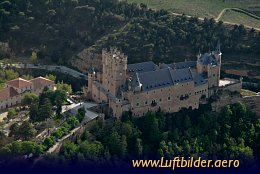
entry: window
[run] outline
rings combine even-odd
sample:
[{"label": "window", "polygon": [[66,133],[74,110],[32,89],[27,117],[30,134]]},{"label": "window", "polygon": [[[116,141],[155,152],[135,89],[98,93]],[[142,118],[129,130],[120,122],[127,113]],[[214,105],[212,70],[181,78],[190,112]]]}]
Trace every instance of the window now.
[{"label": "window", "polygon": [[146,100],[145,104],[149,103],[147,102]]},{"label": "window", "polygon": [[136,103],[136,106],[139,106],[139,103]]},{"label": "window", "polygon": [[159,101],[161,102],[162,100],[160,97]]},{"label": "window", "polygon": [[170,100],[170,97],[168,97],[168,100]]}]

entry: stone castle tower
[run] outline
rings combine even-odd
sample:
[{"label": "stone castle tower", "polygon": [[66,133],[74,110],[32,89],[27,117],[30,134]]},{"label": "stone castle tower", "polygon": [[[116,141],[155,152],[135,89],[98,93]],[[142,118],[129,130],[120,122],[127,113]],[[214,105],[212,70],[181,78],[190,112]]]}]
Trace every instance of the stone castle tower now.
[{"label": "stone castle tower", "polygon": [[121,87],[122,89],[124,84],[125,84],[127,77],[127,56],[122,53],[118,50],[114,48],[111,48],[109,51],[104,49],[103,51],[102,49],[102,60],[103,70],[102,83],[104,87],[106,87],[107,91],[112,93],[112,95],[116,96],[120,95]]},{"label": "stone castle tower", "polygon": [[208,81],[209,95],[212,95],[217,87],[219,86],[220,75],[221,63],[221,56],[222,54],[220,48],[220,44],[218,43],[215,51],[201,55],[200,52],[197,58],[197,71],[199,74],[203,74]]}]

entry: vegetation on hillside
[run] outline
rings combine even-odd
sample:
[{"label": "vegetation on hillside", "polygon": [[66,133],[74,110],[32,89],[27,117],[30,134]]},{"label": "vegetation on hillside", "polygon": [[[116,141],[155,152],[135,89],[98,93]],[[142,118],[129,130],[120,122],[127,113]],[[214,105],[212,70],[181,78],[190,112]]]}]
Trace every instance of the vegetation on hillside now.
[{"label": "vegetation on hillside", "polygon": [[[67,164],[81,162],[85,163],[93,162],[96,164],[107,160],[112,161],[120,159],[123,160],[143,158],[159,158],[162,156],[171,159],[175,156],[182,156],[187,157],[192,156],[197,157],[201,156],[207,159],[240,159],[244,166],[251,164],[252,160],[257,160],[260,153],[259,149],[260,133],[260,120],[256,118],[255,114],[251,113],[242,103],[237,104],[225,106],[220,113],[213,113],[206,107],[194,111],[188,110],[183,110],[176,114],[152,113],[147,113],[145,117],[139,118],[133,118],[127,114],[123,116],[121,121],[111,124],[105,122],[99,121],[90,128],[90,130],[86,130],[82,137],[74,142],[65,142],[61,149],[59,158],[65,160]],[[47,159],[41,162],[48,165],[49,156]]]},{"label": "vegetation on hillside", "polygon": [[168,12],[164,10],[153,11],[145,5],[130,4],[113,0],[100,1],[94,0],[73,0],[63,1],[53,0],[47,1],[41,0],[36,2],[31,0],[25,1],[20,1],[8,0],[0,3],[0,21],[2,25],[0,27],[0,41],[4,42],[8,41],[10,46],[17,55],[26,55],[30,58],[33,52],[37,53],[37,59],[51,60],[56,63],[63,64],[67,64],[69,59],[74,55],[86,48],[99,52],[102,48],[107,47],[116,46],[122,49],[129,57],[129,62],[134,62],[148,60],[153,60],[157,62],[173,62],[184,57],[192,57],[197,53],[199,49],[204,52],[214,48],[218,40],[222,42],[222,47],[226,52],[239,54],[242,53],[259,54],[260,40],[260,35],[251,31],[246,31],[243,26],[235,26],[230,29],[224,26],[222,22],[217,23],[212,19],[207,19],[200,21],[196,18],[187,18],[184,16],[174,17]]},{"label": "vegetation on hillside", "polygon": [[165,9],[178,13],[183,13],[188,15],[201,17],[216,18],[219,14],[224,8],[241,8],[246,10],[256,15],[260,15],[260,8],[259,6],[260,4],[258,0],[191,0],[193,1],[187,0],[162,0],[164,1],[158,0],[127,0],[128,2],[143,3],[157,9]]}]

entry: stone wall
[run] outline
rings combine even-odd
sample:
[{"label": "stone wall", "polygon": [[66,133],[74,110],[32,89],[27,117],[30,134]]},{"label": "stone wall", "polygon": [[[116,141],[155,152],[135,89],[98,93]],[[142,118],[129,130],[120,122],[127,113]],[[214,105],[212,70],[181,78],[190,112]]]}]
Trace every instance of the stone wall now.
[{"label": "stone wall", "polygon": [[242,102],[246,104],[249,109],[257,113],[256,114],[259,118],[260,116],[260,95],[257,95],[255,96],[244,97],[242,100]]},{"label": "stone wall", "polygon": [[[207,92],[208,94],[207,88],[207,84],[203,85],[199,88],[194,87],[194,82],[192,81],[193,82],[189,82],[177,85],[171,86],[167,88],[162,88],[149,91],[144,91],[133,94],[128,94],[129,98],[128,99],[131,104],[131,110],[133,114],[133,116],[142,116],[149,111],[155,112],[159,110],[159,109],[164,112],[170,112],[168,113],[177,112],[182,108],[190,108],[195,109],[199,107],[200,99],[203,94],[207,97]],[[184,97],[187,96],[189,97]]]},{"label": "stone wall", "polygon": [[221,108],[227,105],[233,104],[238,102],[242,100],[241,99],[239,92],[238,94],[231,94],[231,92],[229,91],[224,91],[220,94],[219,95],[219,99],[211,104],[213,112],[214,111],[218,112],[222,109]]}]

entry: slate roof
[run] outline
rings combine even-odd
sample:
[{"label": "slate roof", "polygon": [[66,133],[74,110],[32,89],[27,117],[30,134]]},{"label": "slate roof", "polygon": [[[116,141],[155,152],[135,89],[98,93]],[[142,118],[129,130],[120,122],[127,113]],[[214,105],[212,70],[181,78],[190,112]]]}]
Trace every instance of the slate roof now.
[{"label": "slate roof", "polygon": [[210,65],[208,64],[216,65],[217,63],[215,58],[214,55],[207,53],[206,53],[202,55],[201,56],[199,61],[204,65]]},{"label": "slate roof", "polygon": [[128,64],[127,67],[128,73],[133,74],[136,72],[140,73],[141,72],[155,71],[156,69],[156,64],[154,62],[150,61],[146,62],[132,64]]},{"label": "slate roof", "polygon": [[184,68],[186,69],[179,69],[171,70],[173,79],[174,81],[174,83],[184,83],[188,82],[193,81],[191,70],[188,68]]},{"label": "slate roof", "polygon": [[138,72],[134,75],[131,83],[133,88],[139,86],[139,82],[141,83],[143,92],[144,91],[147,91],[166,87],[183,83],[188,82],[193,80],[192,77],[192,75],[190,69],[186,68],[187,69],[178,69],[174,70],[169,67],[167,68],[161,69],[154,71],[146,72],[142,73],[138,73]]}]

